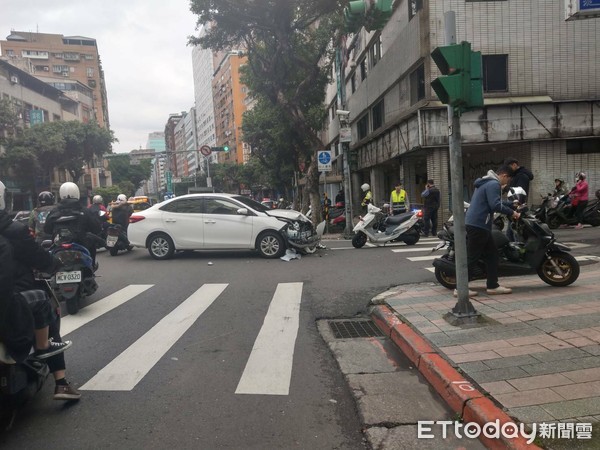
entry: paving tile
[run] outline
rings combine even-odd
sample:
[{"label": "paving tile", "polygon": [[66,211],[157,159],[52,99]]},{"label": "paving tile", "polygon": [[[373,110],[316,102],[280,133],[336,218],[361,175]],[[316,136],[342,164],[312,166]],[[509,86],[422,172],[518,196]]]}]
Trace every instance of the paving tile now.
[{"label": "paving tile", "polygon": [[588,382],[593,381],[600,381],[600,367],[593,367],[595,368],[590,368],[571,371],[563,372],[562,375],[563,375],[571,380],[576,383]]},{"label": "paving tile", "polygon": [[546,352],[549,350],[539,344],[532,344],[530,345],[522,345],[518,347],[502,348],[498,348],[494,351],[503,357],[516,356],[535,353]]},{"label": "paving tile", "polygon": [[478,383],[492,382],[516,378],[520,378],[528,376],[528,373],[520,367],[505,367],[507,368],[496,369],[492,369],[485,371],[476,372],[468,373],[469,376]]},{"label": "paving tile", "polygon": [[549,350],[558,350],[566,348],[573,348],[573,346],[565,342],[560,341],[558,342],[544,342],[539,344]]},{"label": "paving tile", "polygon": [[592,346],[588,346],[580,347],[580,349],[592,355],[599,356],[600,356],[600,345],[590,345]]},{"label": "paving tile", "polygon": [[529,345],[534,344],[538,344],[542,342],[551,342],[556,340],[555,338],[546,334],[537,334],[529,336],[523,336],[510,339],[506,339],[509,343],[515,346]]},{"label": "paving tile", "polygon": [[584,357],[589,356],[589,354],[577,348],[566,349],[554,350],[550,352],[540,353],[535,354],[534,358],[543,362],[557,361],[561,360],[565,360]]},{"label": "paving tile", "polygon": [[549,375],[532,376],[523,378],[507,380],[508,383],[520,391],[524,391],[564,385],[573,384],[572,380],[561,374],[547,374]]},{"label": "paving tile", "polygon": [[516,392],[517,389],[505,381],[499,381],[495,382],[484,383],[480,384],[481,387],[492,395],[508,393]]},{"label": "paving tile", "polygon": [[541,404],[557,402],[562,400],[561,396],[552,390],[547,388],[548,389],[536,389],[525,391],[520,391],[513,393],[502,394],[494,395],[494,398],[507,408],[523,406],[541,405]]},{"label": "paving tile", "polygon": [[492,341],[481,342],[470,344],[463,344],[462,347],[468,352],[477,352],[489,350],[493,350],[501,348],[513,347],[511,344],[504,340],[494,340]]},{"label": "paving tile", "polygon": [[594,397],[584,399],[572,400],[567,400],[555,403],[545,404],[541,406],[544,410],[559,420],[564,419],[594,415],[600,415],[600,396]]},{"label": "paving tile", "polygon": [[447,355],[452,355],[465,353],[467,352],[464,347],[460,346],[451,346],[447,347],[441,347],[438,349]]},{"label": "paving tile", "polygon": [[537,363],[539,362],[534,356],[530,355],[519,355],[521,356],[507,357],[489,360],[485,360],[482,364],[488,369],[497,369],[507,367],[514,367],[524,365]]},{"label": "paving tile", "polygon": [[572,345],[576,347],[581,347],[595,344],[596,343],[592,340],[588,339],[584,337],[578,337],[580,338],[565,339],[565,341]]},{"label": "paving tile", "polygon": [[449,356],[454,362],[458,363],[476,361],[498,358],[498,354],[492,351],[482,351],[480,352],[476,352],[461,354],[453,355]]},{"label": "paving tile", "polygon": [[490,368],[481,361],[472,361],[474,362],[469,362],[458,364],[458,368],[459,368],[464,372],[469,373],[482,371],[487,370]]},{"label": "paving tile", "polygon": [[530,375],[539,375],[555,373],[564,373],[572,370],[596,367],[600,367],[600,358],[595,356],[588,357],[565,360],[559,360],[537,364],[519,366]]},{"label": "paving tile", "polygon": [[578,399],[592,397],[600,394],[600,381],[591,381],[593,382],[580,383],[562,386],[556,386],[551,389],[562,397],[568,400]]},{"label": "paving tile", "polygon": [[551,422],[555,421],[555,418],[540,406],[527,406],[523,407],[516,407],[508,409],[508,413],[512,416],[516,417],[520,422],[527,423]]},{"label": "paving tile", "polygon": [[580,335],[574,331],[561,331],[552,333],[551,332],[552,336],[553,336],[559,339],[563,339],[574,338],[580,337]]}]

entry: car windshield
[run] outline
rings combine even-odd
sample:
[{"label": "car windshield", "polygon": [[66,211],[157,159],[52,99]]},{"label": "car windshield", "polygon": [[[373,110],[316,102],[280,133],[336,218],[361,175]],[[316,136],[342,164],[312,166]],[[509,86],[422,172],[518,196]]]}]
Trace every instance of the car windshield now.
[{"label": "car windshield", "polygon": [[265,212],[270,211],[268,210],[272,209],[255,201],[248,197],[244,196],[234,196],[233,198],[256,211]]}]

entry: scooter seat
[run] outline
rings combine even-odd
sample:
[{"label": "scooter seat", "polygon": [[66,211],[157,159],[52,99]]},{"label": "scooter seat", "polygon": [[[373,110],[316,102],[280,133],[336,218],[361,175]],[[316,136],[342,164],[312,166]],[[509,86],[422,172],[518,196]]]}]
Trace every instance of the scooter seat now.
[{"label": "scooter seat", "polygon": [[403,213],[398,215],[392,216],[388,216],[384,222],[385,225],[397,225],[404,222],[408,221],[413,215],[413,213]]},{"label": "scooter seat", "polygon": [[11,357],[6,348],[2,342],[0,342],[0,362],[6,364],[16,364],[16,361]]}]

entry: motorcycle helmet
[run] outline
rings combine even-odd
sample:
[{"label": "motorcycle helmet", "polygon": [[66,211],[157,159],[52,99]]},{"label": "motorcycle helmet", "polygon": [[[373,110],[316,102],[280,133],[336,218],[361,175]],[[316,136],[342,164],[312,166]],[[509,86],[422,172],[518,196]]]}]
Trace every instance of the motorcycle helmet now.
[{"label": "motorcycle helmet", "polygon": [[588,177],[587,176],[585,172],[580,172],[578,175],[577,179],[580,180],[584,180]]},{"label": "motorcycle helmet", "polygon": [[517,202],[522,204],[526,202],[527,197],[527,193],[526,192],[523,188],[519,187],[511,187],[509,190],[508,194],[507,199],[512,202]]},{"label": "motorcycle helmet", "polygon": [[103,203],[103,199],[102,196],[99,195],[95,195],[93,198],[92,203],[95,204],[101,204]]},{"label": "motorcycle helmet", "polygon": [[5,192],[6,188],[4,184],[0,181],[0,210],[4,210],[6,205],[5,204]]},{"label": "motorcycle helmet", "polygon": [[361,186],[361,190],[364,192],[366,192],[370,190],[370,185],[366,183],[365,183]]},{"label": "motorcycle helmet", "polygon": [[119,194],[116,199],[117,203],[123,203],[127,202],[127,197],[123,194]]},{"label": "motorcycle helmet", "polygon": [[75,199],[80,200],[80,192],[78,187],[75,183],[71,182],[66,182],[61,185],[59,192],[59,196],[61,200],[68,199]]},{"label": "motorcycle helmet", "polygon": [[55,197],[54,196],[51,192],[47,191],[44,191],[38,194],[38,201],[40,206],[49,206],[53,205],[55,201]]}]

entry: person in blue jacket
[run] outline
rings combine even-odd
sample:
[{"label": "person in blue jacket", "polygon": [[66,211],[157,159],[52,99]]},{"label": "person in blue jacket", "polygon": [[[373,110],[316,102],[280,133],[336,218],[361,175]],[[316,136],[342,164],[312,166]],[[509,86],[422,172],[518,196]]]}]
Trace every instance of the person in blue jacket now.
[{"label": "person in blue jacket", "polygon": [[[495,171],[489,170],[486,176],[479,178],[475,181],[475,190],[469,207],[466,213],[465,219],[467,239],[468,270],[471,271],[477,261],[483,259],[487,267],[487,294],[509,294],[513,291],[507,287],[500,286],[498,282],[498,271],[499,255],[492,236],[493,213],[498,212],[504,214],[516,220],[521,216],[501,200],[502,188],[509,184],[513,171],[509,166],[504,165]],[[469,296],[475,296],[477,292],[469,290]]]}]

